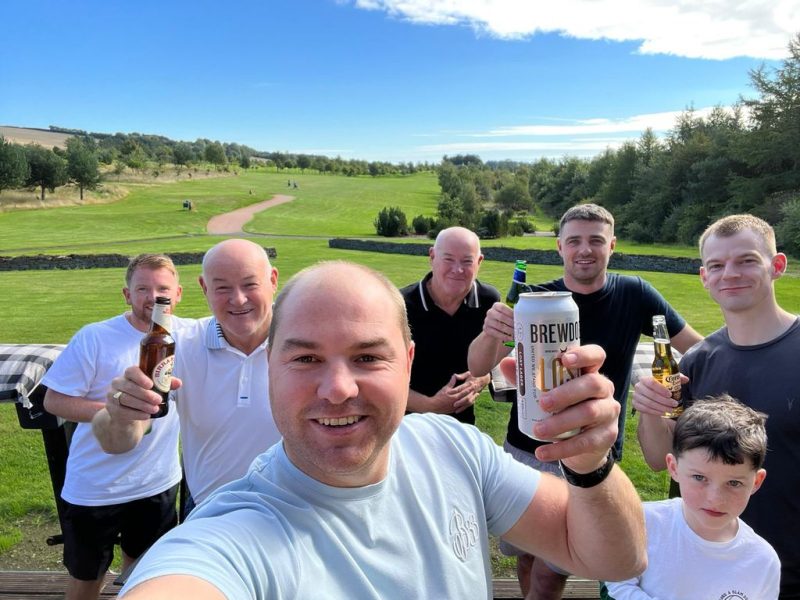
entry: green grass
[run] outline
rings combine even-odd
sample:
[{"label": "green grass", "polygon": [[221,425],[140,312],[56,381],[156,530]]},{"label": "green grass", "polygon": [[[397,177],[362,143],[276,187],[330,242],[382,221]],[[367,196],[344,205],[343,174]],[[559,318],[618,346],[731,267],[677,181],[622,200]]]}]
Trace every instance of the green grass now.
[{"label": "green grass", "polygon": [[[204,234],[208,217],[288,191],[298,199],[265,212],[252,221],[247,229],[267,235],[255,239],[264,245],[276,247],[281,283],[302,268],[321,259],[349,259],[383,271],[398,286],[418,280],[428,269],[427,257],[397,255],[329,249],[326,237],[343,236],[375,237],[372,221],[381,207],[399,205],[411,219],[417,214],[434,215],[438,192],[435,176],[426,173],[408,177],[364,178],[292,174],[301,187],[287,191],[285,174],[254,172],[235,177],[132,187],[125,199],[108,204],[0,213],[0,254],[121,252],[130,255],[145,251],[204,251],[221,238]],[[19,343],[67,342],[80,326],[124,311],[121,290],[124,283],[124,269],[95,269],[91,270],[0,272],[0,341]],[[13,405],[0,405],[0,547],[0,553],[20,539],[19,519],[27,515],[54,515],[54,506],[40,432],[20,429]],[[722,325],[721,313],[702,287],[697,276],[641,272],[696,329],[706,335]],[[635,418],[628,418],[624,467],[645,499],[661,498],[666,493],[666,474],[653,474],[642,460],[635,437]],[[479,398],[476,411],[479,426],[498,442],[504,439],[510,406],[493,402],[485,391]],[[179,266],[185,296],[177,313],[190,318],[209,313],[197,281],[200,265]],[[783,277],[776,285],[779,302],[789,311],[800,313],[800,277]],[[514,265],[484,260],[479,277],[505,292]],[[555,239],[528,237],[486,241],[485,246],[505,245],[516,248],[555,248]],[[618,251],[696,256],[694,247],[647,247],[619,242]],[[530,264],[527,278],[534,283],[560,277],[561,267]],[[190,212],[180,209],[182,198],[192,198],[198,210]]]}]

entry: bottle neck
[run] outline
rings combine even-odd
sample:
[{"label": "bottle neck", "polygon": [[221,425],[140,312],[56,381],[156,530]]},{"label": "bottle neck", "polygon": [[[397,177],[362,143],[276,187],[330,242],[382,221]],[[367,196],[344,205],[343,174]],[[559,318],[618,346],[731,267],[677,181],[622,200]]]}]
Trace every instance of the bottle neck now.
[{"label": "bottle neck", "polygon": [[151,332],[156,325],[167,332],[171,332],[172,327],[171,322],[172,324],[171,306],[169,305],[160,304],[156,303],[153,307],[152,314],[152,319]]}]

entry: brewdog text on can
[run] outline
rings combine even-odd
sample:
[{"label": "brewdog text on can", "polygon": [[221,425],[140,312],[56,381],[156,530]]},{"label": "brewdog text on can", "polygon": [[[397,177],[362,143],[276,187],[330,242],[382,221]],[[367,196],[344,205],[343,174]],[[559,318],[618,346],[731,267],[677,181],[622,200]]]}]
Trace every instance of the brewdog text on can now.
[{"label": "brewdog text on can", "polygon": [[[519,429],[531,438],[539,440],[533,434],[533,425],[552,414],[540,409],[539,398],[541,394],[579,375],[561,364],[560,356],[569,348],[580,345],[580,333],[578,309],[570,292],[533,292],[521,294],[514,309],[515,341],[517,368],[517,403]],[[560,435],[557,439],[564,439],[576,434],[578,429]]]}]

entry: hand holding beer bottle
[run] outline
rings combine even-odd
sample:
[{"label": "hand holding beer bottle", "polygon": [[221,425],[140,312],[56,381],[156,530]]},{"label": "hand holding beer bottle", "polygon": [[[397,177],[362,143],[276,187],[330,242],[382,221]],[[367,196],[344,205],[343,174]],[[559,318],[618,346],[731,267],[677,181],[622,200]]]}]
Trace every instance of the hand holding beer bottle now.
[{"label": "hand holding beer bottle", "polygon": [[159,296],[156,300],[153,310],[150,330],[142,339],[140,343],[139,369],[153,381],[153,390],[161,395],[162,401],[157,412],[151,415],[151,418],[160,418],[168,414],[168,400],[171,384],[175,350],[175,341],[171,334],[171,298]]},{"label": "hand holding beer bottle", "polygon": [[672,397],[679,404],[670,411],[665,412],[662,416],[666,418],[676,419],[683,411],[681,400],[681,382],[679,368],[672,354],[670,339],[664,315],[653,315],[654,360],[652,366],[652,374],[655,380],[668,389]]}]

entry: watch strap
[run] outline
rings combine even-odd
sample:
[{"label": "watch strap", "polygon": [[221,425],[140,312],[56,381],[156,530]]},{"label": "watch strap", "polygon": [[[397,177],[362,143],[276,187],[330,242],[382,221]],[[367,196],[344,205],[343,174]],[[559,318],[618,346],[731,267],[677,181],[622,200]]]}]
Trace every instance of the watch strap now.
[{"label": "watch strap", "polygon": [[610,449],[606,461],[602,466],[595,470],[587,473],[578,473],[568,468],[563,462],[559,461],[560,468],[564,477],[568,484],[578,487],[585,488],[591,488],[603,482],[609,475],[615,463],[614,457]]}]

